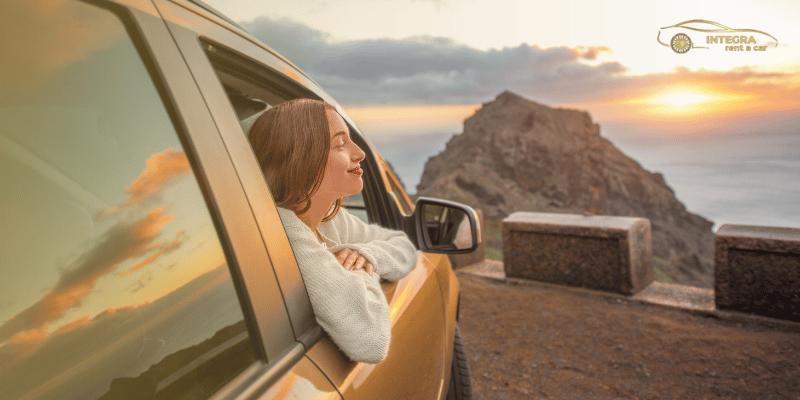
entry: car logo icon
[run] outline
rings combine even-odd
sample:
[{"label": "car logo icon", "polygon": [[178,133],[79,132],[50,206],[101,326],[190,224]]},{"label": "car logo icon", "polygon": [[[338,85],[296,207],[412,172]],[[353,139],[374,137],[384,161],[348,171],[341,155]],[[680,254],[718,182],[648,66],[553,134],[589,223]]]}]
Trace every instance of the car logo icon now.
[{"label": "car logo icon", "polygon": [[[763,31],[747,28],[735,29],[713,21],[698,19],[693,19],[660,28],[657,37],[658,43],[673,50],[676,54],[683,54],[694,48],[708,49],[721,44],[725,51],[764,51],[769,47],[777,47],[779,41],[773,36]],[[663,41],[662,37],[669,38],[668,42]]]}]

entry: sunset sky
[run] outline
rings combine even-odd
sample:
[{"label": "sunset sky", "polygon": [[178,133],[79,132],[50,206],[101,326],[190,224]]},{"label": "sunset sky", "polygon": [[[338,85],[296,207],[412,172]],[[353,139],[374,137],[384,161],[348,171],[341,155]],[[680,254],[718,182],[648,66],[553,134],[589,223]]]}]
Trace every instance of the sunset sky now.
[{"label": "sunset sky", "polygon": [[[338,99],[367,135],[408,134],[435,131],[460,132],[461,122],[478,106],[507,88],[540,103],[588,109],[599,123],[619,124],[627,134],[657,121],[659,129],[648,134],[715,134],[728,132],[753,125],[755,120],[794,120],[800,107],[796,94],[800,85],[800,26],[800,3],[795,1],[745,2],[706,1],[637,2],[627,1],[366,1],[360,0],[289,2],[210,0],[211,4],[304,69]],[[679,55],[655,42],[659,28],[690,19],[708,19],[735,28],[759,29],[777,37],[780,45],[763,53],[726,52],[716,49],[696,49]]]}]

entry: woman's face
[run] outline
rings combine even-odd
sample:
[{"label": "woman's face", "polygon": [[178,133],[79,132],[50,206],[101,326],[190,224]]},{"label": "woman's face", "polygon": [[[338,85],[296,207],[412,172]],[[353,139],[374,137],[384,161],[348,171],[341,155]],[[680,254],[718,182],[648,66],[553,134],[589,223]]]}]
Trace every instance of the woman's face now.
[{"label": "woman's face", "polygon": [[363,185],[362,177],[363,171],[360,166],[365,157],[365,152],[351,140],[349,128],[339,114],[335,111],[325,109],[330,128],[330,146],[327,163],[322,182],[319,189],[319,193],[332,198],[347,197],[361,192]]}]

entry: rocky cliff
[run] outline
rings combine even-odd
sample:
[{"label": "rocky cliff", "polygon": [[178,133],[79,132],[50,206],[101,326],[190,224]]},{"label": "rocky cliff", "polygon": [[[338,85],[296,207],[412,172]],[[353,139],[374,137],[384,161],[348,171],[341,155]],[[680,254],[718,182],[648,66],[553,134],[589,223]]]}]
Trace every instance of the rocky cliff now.
[{"label": "rocky cliff", "polygon": [[661,174],[648,171],[600,134],[600,128],[586,111],[547,107],[506,90],[464,121],[464,131],[452,137],[442,152],[427,161],[417,191],[418,195],[443,197],[462,202],[483,210],[486,220],[487,254],[498,256],[501,248],[500,221],[512,211],[563,212],[645,217],[651,220],[656,280],[708,287],[713,284],[713,247],[712,222],[688,211],[665,181]]}]

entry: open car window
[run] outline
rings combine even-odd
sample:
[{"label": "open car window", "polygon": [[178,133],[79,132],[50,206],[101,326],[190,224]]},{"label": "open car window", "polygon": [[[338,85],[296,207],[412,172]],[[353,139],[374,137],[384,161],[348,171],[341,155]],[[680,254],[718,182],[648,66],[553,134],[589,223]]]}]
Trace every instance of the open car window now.
[{"label": "open car window", "polygon": [[[244,59],[210,43],[203,43],[204,48],[232,106],[242,128],[242,132],[247,136],[254,124],[263,112],[276,105],[295,98],[318,98],[314,94],[280,77],[275,73],[256,63]],[[365,178],[364,190],[360,193],[344,199],[344,206],[352,213],[366,222],[371,222],[368,203],[364,196],[368,189],[368,184]],[[351,137],[360,147],[364,148],[364,141],[350,125]],[[361,167],[365,170],[365,177],[371,172],[369,163],[364,162]]]}]

